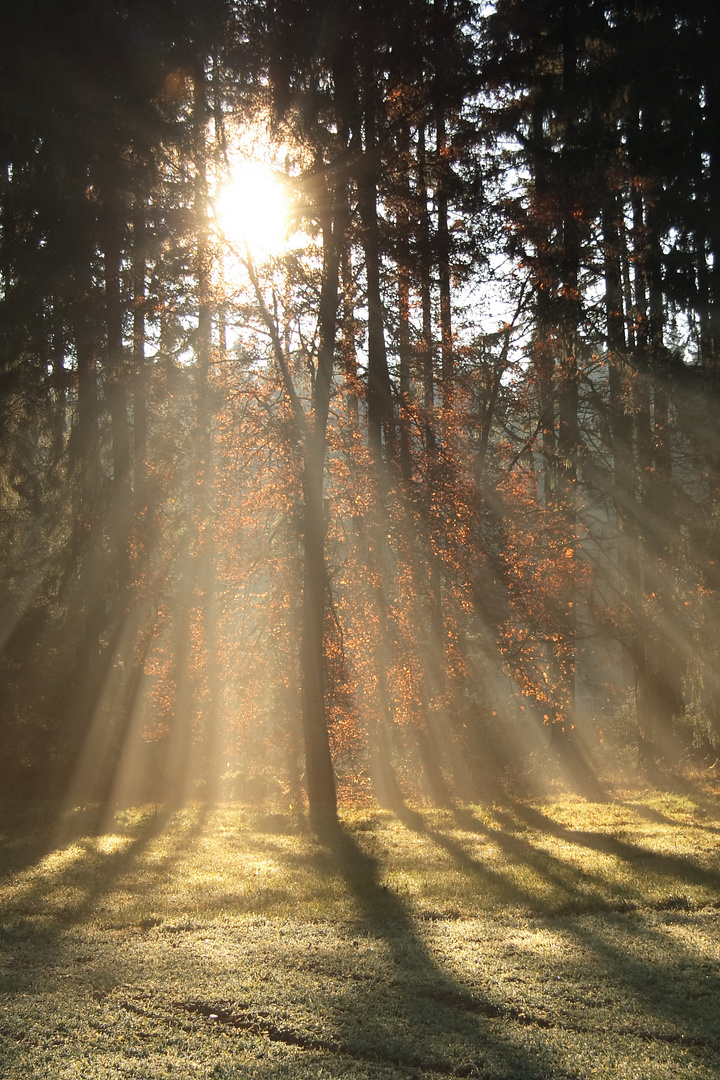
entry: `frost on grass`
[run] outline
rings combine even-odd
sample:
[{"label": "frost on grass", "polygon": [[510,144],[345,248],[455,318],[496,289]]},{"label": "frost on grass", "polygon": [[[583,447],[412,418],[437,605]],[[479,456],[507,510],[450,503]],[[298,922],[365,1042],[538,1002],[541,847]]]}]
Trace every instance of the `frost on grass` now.
[{"label": "frost on grass", "polygon": [[566,807],[473,808],[458,822],[450,812],[420,812],[404,824],[386,814],[350,817],[338,837],[321,840],[308,833],[268,836],[230,808],[199,824],[197,814],[181,814],[145,835],[143,817],[129,820],[105,835],[75,838],[0,878],[0,1074],[4,1077],[268,1077],[364,1077],[382,1080],[443,1076],[546,1080],[603,1075],[650,1080],[720,1076],[720,947],[717,819],[677,812],[669,824],[651,823],[634,809]]}]

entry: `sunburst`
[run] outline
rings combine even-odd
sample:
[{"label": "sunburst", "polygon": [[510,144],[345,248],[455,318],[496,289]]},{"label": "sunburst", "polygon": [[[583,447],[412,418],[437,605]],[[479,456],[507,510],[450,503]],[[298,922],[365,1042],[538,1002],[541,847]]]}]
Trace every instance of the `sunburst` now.
[{"label": "sunburst", "polygon": [[286,245],[288,230],[288,202],[287,191],[278,174],[270,167],[261,161],[243,158],[237,163],[220,189],[214,203],[215,222],[220,235],[230,248],[242,254],[248,253],[255,261],[278,253]]}]

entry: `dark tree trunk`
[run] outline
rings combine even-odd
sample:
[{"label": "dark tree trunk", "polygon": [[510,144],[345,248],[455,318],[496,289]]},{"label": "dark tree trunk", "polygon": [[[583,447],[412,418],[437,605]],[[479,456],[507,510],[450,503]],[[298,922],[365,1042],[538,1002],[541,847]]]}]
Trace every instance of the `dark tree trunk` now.
[{"label": "dark tree trunk", "polygon": [[132,269],[133,309],[133,339],[132,348],[133,368],[132,391],[135,518],[137,526],[144,520],[144,526],[140,531],[146,535],[149,524],[146,517],[149,513],[147,482],[148,470],[148,367],[145,353],[146,339],[146,259],[145,255],[146,233],[145,206],[137,205],[134,216]]},{"label": "dark tree trunk", "polygon": [[443,105],[441,101],[436,107],[437,173],[436,199],[437,215],[437,262],[439,293],[440,336],[441,358],[441,381],[443,400],[448,405],[451,399],[454,374],[454,361],[451,296],[450,249],[448,182],[449,168],[446,123]]},{"label": "dark tree trunk", "polygon": [[113,550],[114,571],[117,593],[113,600],[121,610],[125,604],[125,595],[129,582],[129,537],[132,500],[131,453],[128,407],[127,370],[123,341],[123,312],[121,294],[122,231],[123,226],[122,203],[118,192],[110,186],[112,182],[109,177],[104,217],[105,320],[107,341],[105,368],[112,448],[113,492],[109,518],[111,546]]},{"label": "dark tree trunk", "polygon": [[411,201],[410,180],[410,135],[408,122],[403,119],[400,126],[398,145],[401,178],[397,195],[398,205],[396,216],[397,240],[398,347],[400,404],[400,463],[403,476],[408,480],[412,471],[408,409],[411,403],[411,377],[410,300],[410,208]]},{"label": "dark tree trunk", "polygon": [[428,205],[427,151],[425,125],[421,124],[418,133],[418,175],[417,179],[419,218],[418,224],[419,236],[418,242],[419,250],[419,287],[422,323],[420,349],[420,363],[423,393],[423,404],[425,415],[425,439],[427,451],[433,455],[435,448],[434,415],[435,397],[435,383],[432,306],[432,252],[431,223]]},{"label": "dark tree trunk", "polygon": [[[311,817],[319,821],[336,818],[337,802],[334,770],[330,750],[325,694],[325,654],[324,639],[327,602],[327,571],[325,557],[326,518],[323,489],[326,453],[326,438],[336,336],[340,262],[344,239],[335,206],[331,205],[332,193],[328,190],[322,209],[323,267],[319,316],[319,345],[313,397],[313,411],[306,435],[303,485],[304,507],[304,579],[302,613],[303,633],[301,650],[302,712],[306,759],[306,778]],[[336,197],[341,200],[346,197],[343,192]]]},{"label": "dark tree trunk", "polygon": [[367,88],[369,99],[366,103],[364,122],[364,153],[358,185],[358,202],[362,227],[362,241],[366,274],[368,325],[368,386],[367,393],[369,438],[372,450],[379,461],[384,445],[391,457],[395,439],[392,391],[387,359],[381,286],[380,232],[377,203],[377,156],[376,105],[370,84]]},{"label": "dark tree trunk", "polygon": [[211,275],[212,257],[208,232],[208,149],[206,130],[209,111],[207,76],[204,61],[198,63],[195,80],[194,118],[195,124],[195,212],[198,230],[195,273],[198,302],[198,314],[196,342],[197,454],[197,494],[196,511],[200,532],[195,569],[195,581],[202,624],[207,699],[202,709],[202,739],[197,770],[207,798],[213,798],[218,769],[218,746],[221,688],[217,618],[216,548],[214,534],[215,488],[215,468],[212,423],[213,300]]}]

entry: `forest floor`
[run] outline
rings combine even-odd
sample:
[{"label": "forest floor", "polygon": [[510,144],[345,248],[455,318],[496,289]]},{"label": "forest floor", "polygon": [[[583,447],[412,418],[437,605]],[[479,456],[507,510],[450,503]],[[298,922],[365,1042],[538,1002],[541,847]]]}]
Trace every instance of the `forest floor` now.
[{"label": "forest floor", "polygon": [[437,1077],[474,1077],[489,1080],[566,1080],[596,1076],[645,1080],[720,1076],[720,793],[707,790],[698,795],[625,792],[603,805],[566,797],[555,802],[408,811],[401,818],[373,808],[344,810],[340,827],[320,837],[286,819],[233,804],[210,809],[199,805],[170,813],[151,807],[114,813],[103,824],[77,809],[51,824],[41,816],[5,822],[0,835],[0,1075],[3,1079],[196,1078],[431,1080]]}]

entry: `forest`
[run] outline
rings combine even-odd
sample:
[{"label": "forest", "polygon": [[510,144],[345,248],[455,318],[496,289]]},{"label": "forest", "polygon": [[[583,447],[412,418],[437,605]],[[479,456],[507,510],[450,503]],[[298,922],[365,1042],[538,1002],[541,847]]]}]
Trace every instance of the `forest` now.
[{"label": "forest", "polygon": [[597,798],[618,768],[660,785],[672,768],[714,769],[720,754],[720,256],[720,7],[700,0],[312,0],[27,0],[0,15],[0,654],[3,798],[69,797],[74,803],[202,799],[268,800],[333,817],[339,800],[374,800],[389,808],[416,797],[440,806],[538,790],[555,778]]}]

